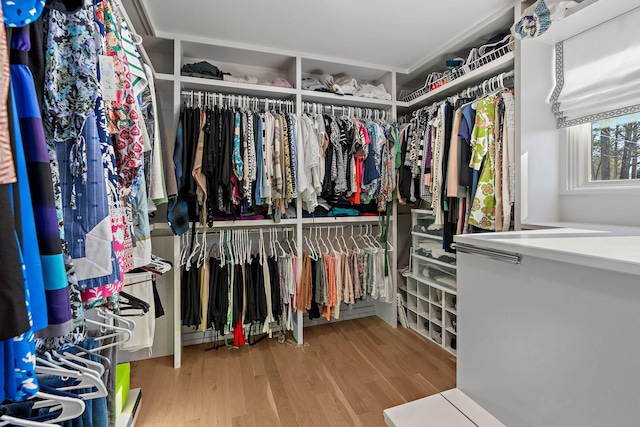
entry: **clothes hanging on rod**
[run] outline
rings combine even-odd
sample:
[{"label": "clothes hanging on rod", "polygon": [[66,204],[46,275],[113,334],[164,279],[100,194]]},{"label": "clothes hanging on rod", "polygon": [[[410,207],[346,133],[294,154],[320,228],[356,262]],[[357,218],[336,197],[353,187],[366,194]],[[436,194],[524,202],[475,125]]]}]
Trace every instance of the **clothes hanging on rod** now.
[{"label": "clothes hanging on rod", "polygon": [[[297,308],[306,312],[311,320],[323,317],[327,320],[339,319],[342,303],[348,307],[359,301],[368,301],[377,300],[389,302],[392,297],[390,277],[385,273],[386,253],[384,244],[380,243],[380,238],[373,237],[368,229],[359,235],[360,243],[357,242],[352,231],[348,244],[344,236],[344,226],[311,226],[304,240],[306,247],[303,253],[301,274],[297,302]],[[321,230],[327,230],[327,236],[321,236]],[[342,236],[337,236],[339,228]],[[335,236],[330,236],[333,229]]]},{"label": "clothes hanging on rod", "polygon": [[[93,0],[77,2],[20,2],[20,7],[28,7],[29,21],[24,21],[24,14],[10,12],[0,32],[0,54],[4,59],[0,82],[5,102],[0,103],[0,120],[7,130],[0,138],[0,205],[4,216],[2,260],[3,264],[0,309],[5,316],[0,327],[0,401],[22,402],[38,397],[40,382],[34,355],[63,348],[72,343],[88,343],[85,310],[100,306],[117,310],[125,272],[151,262],[147,205],[165,202],[161,133],[151,70],[143,64],[126,25],[109,0]],[[2,1],[0,10],[15,10],[15,2]],[[115,80],[116,86],[109,86],[107,80]]]},{"label": "clothes hanging on rod", "polygon": [[507,231],[513,226],[512,217],[515,198],[515,106],[513,92],[507,88],[504,81],[514,75],[512,71],[491,78],[454,96],[414,112],[408,122],[401,126],[401,161],[398,171],[399,203],[413,203],[424,201],[431,204],[435,217],[434,227],[443,230],[443,250],[452,252],[451,245],[455,234],[484,231]]},{"label": "clothes hanging on rod", "polygon": [[[397,125],[386,122],[386,112],[378,110],[366,110],[329,106],[318,104],[307,104],[301,119],[302,145],[300,176],[300,191],[303,207],[309,216],[327,216],[385,212],[388,204],[392,199],[395,182],[394,171],[397,137]],[[343,114],[336,114],[336,109]]]},{"label": "clothes hanging on rod", "polygon": [[[295,217],[295,200],[298,196],[298,143],[299,127],[291,101],[270,100],[218,94],[183,92],[185,102],[181,108],[175,156],[177,181],[180,187],[178,201],[170,207],[169,217],[174,233],[181,234],[186,230],[187,220],[209,226],[219,219],[253,219],[272,218],[276,220]],[[257,109],[259,104],[265,104],[262,110]],[[188,208],[188,216],[182,205]]]},{"label": "clothes hanging on rod", "polygon": [[211,329],[221,336],[233,332],[235,345],[242,344],[249,329],[257,327],[266,333],[276,324],[289,331],[293,326],[293,313],[297,311],[298,277],[298,261],[293,229],[271,228],[267,231],[260,229],[237,229],[202,232],[192,230],[189,240],[183,238],[181,260],[181,282],[182,324],[204,331]]}]

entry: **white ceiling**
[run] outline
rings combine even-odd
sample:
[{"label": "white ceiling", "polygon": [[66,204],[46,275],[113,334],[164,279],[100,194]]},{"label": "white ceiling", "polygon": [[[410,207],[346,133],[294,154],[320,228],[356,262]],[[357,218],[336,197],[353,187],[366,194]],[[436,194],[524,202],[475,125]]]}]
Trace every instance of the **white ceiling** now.
[{"label": "white ceiling", "polygon": [[301,53],[334,57],[405,70],[410,69],[451,40],[512,4],[512,0],[277,0],[245,0],[223,1],[201,0],[141,0],[155,32],[195,36],[268,47]]}]

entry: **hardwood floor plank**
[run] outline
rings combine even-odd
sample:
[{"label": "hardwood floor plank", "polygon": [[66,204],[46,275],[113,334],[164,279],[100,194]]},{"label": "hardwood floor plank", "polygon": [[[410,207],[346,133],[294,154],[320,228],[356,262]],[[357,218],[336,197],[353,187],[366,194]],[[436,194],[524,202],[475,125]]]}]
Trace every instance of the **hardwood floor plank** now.
[{"label": "hardwood floor plank", "polygon": [[455,387],[455,359],[445,351],[413,331],[401,328],[393,329],[376,316],[348,321],[329,323],[305,329],[305,339],[310,346],[301,348],[279,344],[275,339],[263,341],[255,345],[230,350],[223,346],[218,350],[205,351],[203,346],[197,345],[184,348],[182,369],[173,369],[171,357],[132,362],[132,387],[143,387],[143,402],[136,426],[163,427],[201,426],[232,427],[314,427],[343,426],[366,427],[385,426],[382,411],[387,408]]}]

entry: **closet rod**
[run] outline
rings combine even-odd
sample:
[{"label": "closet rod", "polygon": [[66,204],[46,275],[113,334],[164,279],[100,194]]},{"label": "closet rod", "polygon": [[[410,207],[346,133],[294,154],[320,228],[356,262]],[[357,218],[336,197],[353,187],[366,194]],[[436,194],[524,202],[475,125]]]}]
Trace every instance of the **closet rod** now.
[{"label": "closet rod", "polygon": [[468,87],[455,94],[418,109],[401,117],[399,121],[403,121],[403,119],[410,118],[421,111],[426,111],[437,108],[446,102],[454,102],[459,98],[481,98],[496,90],[503,89],[507,89],[507,85],[503,82],[515,77],[515,72],[512,70],[500,73],[486,79],[477,85]]},{"label": "closet rod", "polygon": [[[303,224],[303,229],[309,229],[316,228],[320,230],[325,229],[330,230],[339,228],[343,228],[344,229],[350,227],[361,227],[358,229],[361,229],[362,224],[356,224],[334,225],[321,225],[307,224]],[[381,225],[377,223],[368,223],[364,225],[370,227],[378,227]]]},{"label": "closet rod", "polygon": [[[277,227],[255,228],[228,228],[216,230],[197,231],[198,234],[218,234],[230,231],[238,231],[238,230],[252,234],[268,233],[270,230],[274,230],[280,233],[285,232],[291,232],[295,233],[296,228],[292,227]],[[191,234],[186,237],[190,238]]]},{"label": "closet rod", "polygon": [[255,108],[259,105],[264,105],[267,110],[270,106],[285,107],[295,108],[295,101],[278,99],[264,98],[243,95],[229,94],[201,91],[192,91],[181,91],[181,96],[189,100],[192,105],[197,101],[199,105],[206,104],[219,105],[244,106],[248,107],[253,105]]},{"label": "closet rod", "polygon": [[322,112],[329,109],[334,116],[336,110],[342,112],[342,114],[351,117],[362,117],[366,115],[371,117],[375,116],[380,117],[384,120],[386,120],[388,113],[385,109],[379,109],[358,107],[346,106],[337,106],[329,104],[305,102],[303,102],[303,110],[307,112],[313,111],[314,113],[318,111]]}]

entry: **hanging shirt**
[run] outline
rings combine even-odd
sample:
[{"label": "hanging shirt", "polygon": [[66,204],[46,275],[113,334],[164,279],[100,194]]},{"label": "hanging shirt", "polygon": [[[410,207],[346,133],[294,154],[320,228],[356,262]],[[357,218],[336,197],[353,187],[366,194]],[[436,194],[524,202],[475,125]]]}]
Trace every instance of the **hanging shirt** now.
[{"label": "hanging shirt", "polygon": [[494,97],[487,97],[478,102],[475,125],[471,141],[473,153],[472,159],[469,166],[476,170],[482,169],[479,177],[478,186],[474,196],[468,223],[486,230],[495,230],[495,210],[496,204],[494,186],[495,143],[493,130],[495,118],[495,110]]}]

